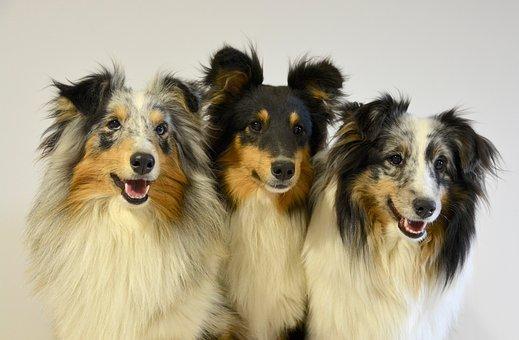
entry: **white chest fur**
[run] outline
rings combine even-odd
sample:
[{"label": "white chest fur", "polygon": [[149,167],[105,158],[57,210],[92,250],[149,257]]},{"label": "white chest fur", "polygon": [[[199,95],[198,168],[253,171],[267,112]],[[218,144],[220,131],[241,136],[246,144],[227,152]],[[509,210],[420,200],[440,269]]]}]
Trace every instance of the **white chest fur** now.
[{"label": "white chest fur", "polygon": [[301,253],[306,225],[306,214],[303,209],[289,213],[279,213],[270,196],[259,192],[237,208],[229,218],[231,235],[230,240],[230,256],[226,268],[226,277],[229,287],[229,294],[236,309],[245,320],[250,333],[248,337],[256,339],[273,339],[286,329],[294,328],[304,317],[306,299],[304,270],[302,264]]},{"label": "white chest fur", "polygon": [[36,250],[34,254],[37,261],[33,267],[39,290],[53,312],[56,323],[56,334],[59,338],[74,339],[136,339],[147,338],[196,339],[206,325],[209,313],[213,313],[220,296],[210,277],[216,274],[217,262],[209,263],[201,258],[203,269],[195,275],[186,250],[186,245],[181,237],[175,237],[174,226],[158,226],[153,223],[153,216],[137,214],[126,208],[122,209],[118,202],[113,202],[99,210],[95,205],[83,216],[78,216],[73,220],[61,221],[55,218],[49,221],[43,220],[39,223],[33,223],[31,234],[31,244],[46,248]]},{"label": "white chest fur", "polygon": [[460,305],[464,278],[467,270],[459,274],[449,286],[444,289],[442,280],[427,279],[427,273],[423,273],[416,280],[416,260],[419,245],[405,240],[399,241],[391,245],[391,250],[382,248],[380,256],[384,256],[383,263],[369,263],[350,254],[342,241],[338,230],[334,206],[335,186],[329,186],[321,195],[316,205],[309,227],[304,249],[305,266],[309,295],[309,317],[308,326],[311,339],[441,339],[446,336]]}]

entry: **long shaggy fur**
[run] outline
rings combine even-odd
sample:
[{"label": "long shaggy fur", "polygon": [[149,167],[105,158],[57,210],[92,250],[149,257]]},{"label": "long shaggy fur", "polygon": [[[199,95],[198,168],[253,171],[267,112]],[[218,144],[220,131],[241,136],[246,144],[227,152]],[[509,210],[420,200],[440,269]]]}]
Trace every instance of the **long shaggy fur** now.
[{"label": "long shaggy fur", "polygon": [[[204,81],[209,88],[207,113],[212,130],[212,157],[220,180],[221,190],[228,204],[230,236],[229,249],[230,255],[225,267],[224,279],[227,285],[229,298],[248,329],[247,338],[260,339],[274,339],[288,336],[301,337],[306,312],[306,288],[301,253],[308,218],[307,201],[313,174],[310,158],[323,147],[327,134],[327,125],[334,117],[334,111],[344,79],[337,68],[328,60],[303,60],[291,66],[288,78],[288,86],[263,85],[263,71],[256,52],[244,53],[226,45],[212,57]],[[268,182],[273,178],[271,166],[280,160],[294,162],[296,182],[288,190],[281,193],[268,189]],[[262,125],[261,132],[252,131],[251,121]],[[305,131],[296,136],[292,130],[295,125]]]},{"label": "long shaggy fur", "polygon": [[[159,75],[145,91],[136,95],[141,101],[156,103],[172,122],[171,142],[177,156],[181,172],[185,175],[186,181],[181,187],[182,195],[179,199],[178,216],[161,213],[159,205],[160,187],[145,207],[131,207],[118,196],[101,194],[69,205],[74,174],[92,150],[91,138],[106,114],[109,103],[131,97],[135,94],[124,85],[124,76],[118,68],[113,73],[105,69],[76,83],[68,84],[55,83],[58,93],[51,116],[55,121],[47,131],[41,147],[46,165],[44,176],[28,220],[26,240],[30,255],[30,270],[36,292],[41,296],[52,319],[56,337],[70,339],[194,339],[211,334],[216,335],[229,324],[230,318],[217,283],[217,275],[222,255],[223,233],[222,229],[223,209],[217,197],[202,137],[201,124],[196,114],[199,98],[192,86],[168,75]],[[173,178],[169,179],[160,176],[156,183],[172,183]],[[99,153],[110,142],[101,139]],[[104,179],[99,177],[99,187]]]},{"label": "long shaggy fur", "polygon": [[[498,154],[492,143],[474,131],[467,120],[450,110],[428,119],[412,118],[407,112],[408,100],[394,100],[389,94],[367,104],[349,103],[343,109],[343,120],[330,151],[318,156],[317,173],[321,174],[314,184],[312,196],[313,213],[304,247],[305,266],[309,289],[309,325],[310,337],[316,339],[346,339],[369,338],[404,339],[439,339],[445,337],[459,309],[465,279],[470,269],[470,247],[475,231],[475,219],[477,202],[484,197],[484,178],[487,173],[495,174]],[[432,157],[439,150],[446,155],[446,169],[440,174],[429,175],[441,196],[441,210],[436,220],[427,227],[427,236],[419,242],[410,240],[399,230],[387,204],[387,193],[399,198],[417,190],[425,190],[428,182],[411,187],[413,177],[424,162],[419,159]],[[389,165],[386,150],[399,140],[409,163],[396,168]],[[420,143],[419,153],[412,153]]]}]

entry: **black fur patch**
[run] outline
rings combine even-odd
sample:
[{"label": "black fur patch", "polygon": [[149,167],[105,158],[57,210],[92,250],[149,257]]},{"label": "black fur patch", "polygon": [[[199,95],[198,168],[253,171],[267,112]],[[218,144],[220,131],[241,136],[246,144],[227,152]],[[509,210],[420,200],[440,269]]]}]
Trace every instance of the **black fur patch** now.
[{"label": "black fur patch", "polygon": [[452,151],[454,155],[455,173],[448,192],[449,200],[449,206],[442,212],[448,219],[444,242],[438,261],[438,266],[445,274],[447,284],[463,265],[471,245],[471,241],[475,233],[475,217],[478,200],[485,199],[485,184],[484,180],[486,174],[497,175],[497,166],[500,156],[494,145],[487,139],[476,133],[470,125],[470,121],[459,116],[454,109],[440,114],[436,118],[442,125],[442,133],[447,136],[444,140]]},{"label": "black fur patch", "polygon": [[[106,105],[114,89],[113,78],[113,74],[103,67],[100,72],[89,75],[81,79],[77,82],[72,82],[69,84],[64,84],[53,80],[53,85],[58,91],[58,95],[54,102],[56,103],[55,111],[51,112],[50,117],[56,120],[45,132],[43,140],[39,147],[42,151],[42,156],[44,157],[54,150],[64,130],[74,117],[68,113],[64,112],[58,103],[58,98],[63,97],[69,100],[77,110],[77,114],[81,114],[84,118],[83,133],[87,135],[91,128],[101,120],[105,113]],[[123,82],[125,78],[121,77],[120,81]],[[109,143],[105,140],[105,146]]]},{"label": "black fur patch", "polygon": [[54,81],[54,85],[59,91],[59,95],[68,99],[72,102],[79,112],[83,114],[87,119],[84,128],[86,133],[90,130],[92,126],[99,122],[103,116],[105,112],[106,105],[113,90],[112,82],[112,75],[107,69],[103,69],[100,73],[91,74],[74,83],[65,84]]},{"label": "black fur patch", "polygon": [[[467,120],[458,116],[455,110],[451,110],[434,117],[440,124],[434,138],[434,143],[444,143],[453,155],[453,167],[448,174],[448,178],[439,179],[446,186],[449,203],[442,207],[441,218],[447,218],[445,234],[437,264],[447,283],[452,279],[464,263],[475,232],[475,214],[478,201],[484,197],[485,193],[484,179],[486,174],[496,174],[499,155],[492,143],[474,131]],[[337,142],[330,152],[326,171],[328,180],[337,175],[339,180],[336,201],[336,210],[341,237],[350,246],[360,252],[365,248],[369,221],[360,202],[353,200],[351,185],[360,174],[369,168],[371,177],[377,178],[379,171],[383,171],[378,153],[387,136],[387,131],[397,127],[399,118],[407,111],[409,100],[397,101],[387,94],[368,104],[352,104],[344,107],[343,124],[336,137]],[[432,158],[432,149],[427,154]]]},{"label": "black fur patch", "polygon": [[210,62],[210,66],[204,68],[206,74],[203,82],[210,87],[218,83],[218,78],[223,77],[228,73],[238,71],[246,75],[247,80],[242,90],[246,90],[262,84],[263,80],[263,70],[256,52],[252,47],[249,55],[229,46],[225,46],[215,53]]},{"label": "black fur patch", "polygon": [[171,147],[168,140],[162,139],[158,141],[161,149],[164,153],[165,154],[169,154],[171,151]]},{"label": "black fur patch", "polygon": [[110,148],[113,144],[114,143],[113,134],[111,133],[100,133],[99,136],[99,145],[102,150],[106,150]]},{"label": "black fur patch", "polygon": [[[212,102],[208,109],[209,120],[214,130],[211,143],[213,160],[217,160],[238,134],[242,142],[254,145],[261,149],[266,150],[274,156],[279,155],[292,156],[296,150],[308,145],[312,155],[322,147],[327,135],[327,126],[334,116],[333,109],[336,100],[341,94],[343,78],[338,69],[327,59],[317,62],[303,61],[290,68],[288,86],[275,86],[263,85],[263,71],[255,50],[251,49],[249,54],[237,50],[226,45],[212,57],[209,67],[205,68],[206,75],[203,82],[210,87],[209,96]],[[269,112],[270,118],[269,124],[259,133],[252,133],[246,128],[255,118],[258,112],[263,109]],[[289,117],[292,112],[296,112],[305,131],[304,135],[295,135],[289,122]],[[311,97],[316,90],[329,100],[325,101]]]},{"label": "black fur patch", "polygon": [[175,87],[179,89],[182,93],[184,97],[186,105],[190,111],[194,113],[199,111],[200,105],[200,100],[196,94],[183,82],[173,76],[167,75],[162,80],[165,87],[171,89]]},{"label": "black fur patch", "polygon": [[[347,104],[343,109],[343,124],[354,124],[354,128],[346,130],[340,129],[337,136],[337,142],[330,151],[328,168],[327,172],[329,177],[337,174],[339,179],[336,200],[336,210],[341,238],[353,247],[360,251],[366,245],[367,229],[367,219],[363,210],[357,203],[351,199],[351,185],[356,177],[371,165],[380,163],[381,159],[378,152],[382,131],[406,112],[408,105],[408,101],[396,101],[388,95],[384,95],[379,99],[367,104],[362,105],[357,103]],[[375,175],[381,170],[374,170]]]},{"label": "black fur patch", "polygon": [[[333,65],[330,59],[326,59],[319,61],[313,61],[308,59],[304,59],[290,66],[288,77],[288,86],[295,91],[297,95],[305,102],[311,113],[312,122],[315,127],[314,137],[310,145],[313,154],[322,148],[327,136],[327,125],[334,120],[334,116],[333,107],[337,104],[337,100],[342,96],[341,89],[345,79],[337,67]],[[321,98],[313,92],[320,91],[326,98]]]}]

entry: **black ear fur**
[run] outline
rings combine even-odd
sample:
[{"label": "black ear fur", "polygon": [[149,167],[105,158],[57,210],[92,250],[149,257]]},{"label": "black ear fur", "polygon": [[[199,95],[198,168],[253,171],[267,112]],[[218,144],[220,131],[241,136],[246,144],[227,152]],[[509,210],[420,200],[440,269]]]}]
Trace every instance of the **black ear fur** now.
[{"label": "black ear fur", "polygon": [[338,100],[342,94],[341,90],[344,78],[338,68],[328,59],[316,61],[305,58],[290,66],[288,76],[288,87],[296,91],[296,93],[306,104],[309,108],[311,114],[313,127],[312,140],[310,145],[312,154],[316,153],[323,146],[327,136],[327,130],[328,124],[334,120],[335,116],[334,110]]},{"label": "black ear fur", "polygon": [[198,113],[200,106],[200,96],[197,92],[197,85],[193,84],[186,83],[176,78],[171,75],[167,75],[162,78],[162,83],[166,90],[173,91],[178,88],[184,99],[185,105],[188,110],[193,113]]},{"label": "black ear fur", "polygon": [[372,141],[378,137],[384,126],[400,116],[407,111],[409,104],[409,100],[407,99],[396,100],[392,97],[388,93],[384,94],[376,100],[364,105],[360,105],[356,108],[352,107],[348,109],[354,110],[353,115],[358,127],[359,134],[365,139],[369,141]]},{"label": "black ear fur", "polygon": [[214,54],[210,62],[210,66],[204,68],[205,72],[204,83],[212,88],[214,94],[213,98],[217,98],[221,99],[220,95],[227,95],[236,96],[251,88],[261,85],[263,81],[263,72],[261,64],[255,50],[251,47],[249,55],[229,46],[225,46]]},{"label": "black ear fur", "polygon": [[[460,117],[455,108],[437,115],[437,117],[450,131],[451,140],[455,143],[454,148],[457,152],[457,157],[459,161],[459,167],[461,174],[465,180],[475,184],[482,183],[484,176],[488,173],[493,175],[497,175],[497,166],[500,157],[499,153],[493,144],[486,138],[480,135],[471,127],[470,120]],[[477,190],[478,196],[482,196],[485,192]]]},{"label": "black ear fur", "polygon": [[359,254],[365,249],[368,234],[367,227],[368,219],[363,208],[353,199],[351,193],[352,189],[351,184],[356,176],[362,172],[369,164],[369,155],[374,143],[381,133],[384,126],[407,111],[408,100],[395,100],[387,93],[374,101],[364,104],[352,102],[344,104],[341,108],[342,123],[336,134],[336,142],[330,151],[328,158],[327,181],[332,180],[334,176],[339,176],[339,181],[336,196],[336,202],[341,202],[335,206],[341,238],[350,247]]},{"label": "black ear fur", "polygon": [[65,84],[54,81],[54,86],[59,90],[59,96],[69,99],[80,113],[88,116],[95,115],[106,102],[113,88],[112,84],[113,74],[106,69],[102,69],[101,72],[92,74],[85,77],[74,83]]},{"label": "black ear fur", "polygon": [[341,89],[344,81],[344,77],[336,66],[334,66],[330,59],[325,59],[318,61],[314,61],[305,58],[290,66],[288,77],[288,86],[293,89],[303,91],[309,97],[319,101],[327,101],[335,99],[341,95]]},{"label": "black ear fur", "polygon": [[489,140],[475,132],[468,119],[460,117],[454,108],[438,115],[436,118],[443,124],[447,138],[447,142],[451,144],[451,148],[455,151],[455,157],[457,176],[453,189],[449,193],[449,201],[451,206],[447,209],[448,223],[445,233],[443,246],[438,259],[438,265],[445,275],[445,284],[449,283],[464,263],[471,246],[471,241],[475,233],[475,223],[476,209],[479,199],[485,199],[485,175],[489,174],[497,176],[499,158],[499,153],[495,147]]},{"label": "black ear fur", "polygon": [[[53,85],[58,91],[58,95],[51,103],[54,105],[50,115],[54,120],[51,126],[44,132],[43,139],[39,147],[42,152],[42,157],[49,155],[55,148],[60,139],[63,132],[70,122],[76,118],[82,116],[85,118],[83,124],[83,129],[87,132],[93,124],[97,122],[103,109],[108,101],[114,89],[120,87],[124,86],[124,76],[121,70],[116,66],[114,66],[114,73],[110,72],[106,68],[102,68],[100,72],[89,75],[76,82],[71,82],[68,84],[53,81]],[[63,98],[67,99],[67,102],[62,101]]]}]

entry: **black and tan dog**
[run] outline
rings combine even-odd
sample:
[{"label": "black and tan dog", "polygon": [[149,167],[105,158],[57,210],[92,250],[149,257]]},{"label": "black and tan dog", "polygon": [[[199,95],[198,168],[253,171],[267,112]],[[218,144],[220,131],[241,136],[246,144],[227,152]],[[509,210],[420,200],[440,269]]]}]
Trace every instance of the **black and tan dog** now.
[{"label": "black and tan dog", "polygon": [[227,199],[230,213],[230,256],[225,269],[225,279],[232,304],[246,323],[249,339],[273,339],[284,336],[300,326],[305,317],[306,303],[306,288],[301,253],[307,222],[307,198],[313,179],[313,171],[310,159],[325,144],[328,124],[333,117],[333,108],[341,94],[343,78],[338,69],[327,59],[317,61],[302,60],[289,69],[288,86],[263,85],[263,71],[255,50],[247,54],[230,47],[224,47],[214,55],[206,71],[205,84],[210,87],[208,113],[213,135],[211,145],[213,150],[212,157],[217,167],[222,190]]}]

